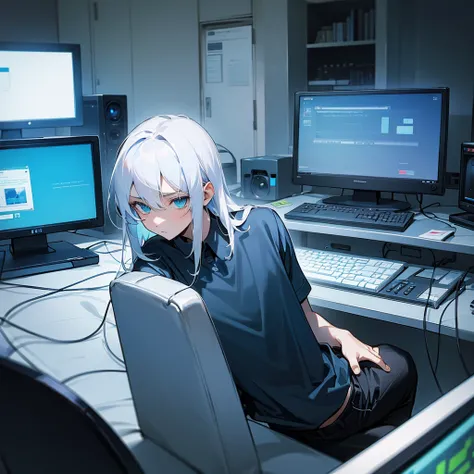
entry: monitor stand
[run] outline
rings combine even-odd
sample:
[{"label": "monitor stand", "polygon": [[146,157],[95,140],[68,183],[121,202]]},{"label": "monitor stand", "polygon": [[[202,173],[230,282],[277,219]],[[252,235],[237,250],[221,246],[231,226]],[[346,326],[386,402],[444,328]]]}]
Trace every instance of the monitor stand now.
[{"label": "monitor stand", "polygon": [[3,140],[12,140],[21,139],[23,138],[22,133],[22,129],[13,129],[9,130],[6,130],[0,131],[0,139]]},{"label": "monitor stand", "polygon": [[381,192],[377,191],[354,190],[353,195],[351,196],[333,196],[323,199],[322,202],[326,204],[334,204],[346,206],[371,208],[379,210],[396,211],[408,211],[411,207],[410,203],[396,200],[381,198]]},{"label": "monitor stand", "polygon": [[459,226],[470,229],[470,230],[474,230],[474,214],[473,214],[466,212],[461,212],[463,213],[451,214],[449,217],[449,221],[454,223]]},{"label": "monitor stand", "polygon": [[5,280],[73,268],[96,264],[99,262],[99,256],[91,250],[82,249],[70,243],[64,241],[48,242],[46,234],[31,235],[33,236],[13,238],[10,245],[0,246],[0,280]]}]

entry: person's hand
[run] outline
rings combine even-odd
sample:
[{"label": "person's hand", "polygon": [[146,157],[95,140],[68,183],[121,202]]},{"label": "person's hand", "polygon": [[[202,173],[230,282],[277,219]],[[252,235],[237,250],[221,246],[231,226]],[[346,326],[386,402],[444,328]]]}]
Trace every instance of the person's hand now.
[{"label": "person's hand", "polygon": [[340,344],[340,348],[343,355],[347,360],[354,374],[356,375],[360,374],[361,369],[359,363],[363,361],[369,361],[374,363],[387,372],[389,372],[390,368],[382,359],[379,353],[379,347],[372,347],[360,341],[348,331],[341,331],[340,335],[338,335],[338,341]]}]

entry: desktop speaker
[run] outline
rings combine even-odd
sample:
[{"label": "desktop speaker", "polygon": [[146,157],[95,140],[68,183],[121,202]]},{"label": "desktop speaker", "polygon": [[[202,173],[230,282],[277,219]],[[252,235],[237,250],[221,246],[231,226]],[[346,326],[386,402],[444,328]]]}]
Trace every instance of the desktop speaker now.
[{"label": "desktop speaker", "polygon": [[[108,234],[117,230],[110,218],[107,211],[107,198],[113,169],[116,159],[118,149],[128,133],[127,95],[104,95],[101,94],[97,95],[83,96],[83,126],[71,127],[71,135],[77,136],[84,135],[96,135],[99,137],[101,161],[104,219],[103,232]],[[115,212],[112,206],[110,213],[113,220],[115,217]]]},{"label": "desktop speaker", "polygon": [[292,179],[292,162],[293,158],[290,156],[276,156],[266,156],[245,158],[241,160],[241,186],[243,197],[247,199],[253,199],[273,201],[294,195],[300,193],[302,189],[300,185],[293,184]]}]

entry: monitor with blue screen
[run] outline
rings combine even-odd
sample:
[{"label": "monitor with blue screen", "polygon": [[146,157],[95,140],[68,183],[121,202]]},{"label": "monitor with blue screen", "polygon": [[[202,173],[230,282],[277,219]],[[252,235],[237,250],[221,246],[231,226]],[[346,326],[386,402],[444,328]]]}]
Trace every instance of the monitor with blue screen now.
[{"label": "monitor with blue screen", "polygon": [[64,242],[48,242],[46,237],[48,233],[96,227],[103,225],[102,195],[100,173],[100,163],[98,137],[56,137],[24,140],[0,141],[0,240],[11,239],[11,246],[0,247],[0,279],[12,278],[46,271],[91,263],[97,256]]},{"label": "monitor with blue screen", "polygon": [[444,194],[444,175],[446,156],[449,89],[418,89],[413,90],[335,91],[297,93],[295,104],[294,167],[293,179],[298,184],[316,186],[334,187],[354,190],[354,197],[340,196],[327,199],[323,202],[359,206],[382,207],[395,210],[406,208],[408,204],[380,198],[380,192],[436,194]]}]

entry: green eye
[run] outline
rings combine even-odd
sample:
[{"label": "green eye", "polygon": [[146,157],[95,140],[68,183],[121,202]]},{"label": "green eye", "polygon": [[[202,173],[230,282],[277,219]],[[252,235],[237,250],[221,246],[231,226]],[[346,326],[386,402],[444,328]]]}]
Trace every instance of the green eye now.
[{"label": "green eye", "polygon": [[174,199],[172,202],[177,208],[181,209],[185,207],[187,203],[188,198],[187,197],[183,197],[183,198]]}]

